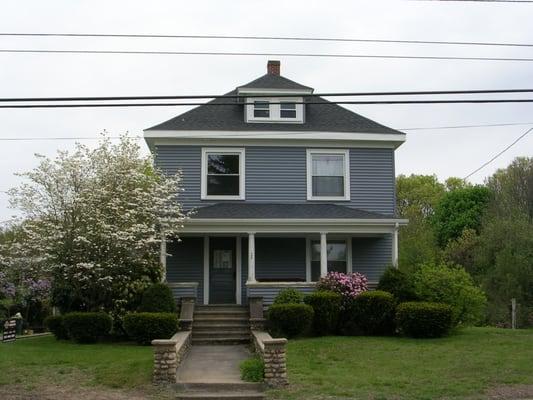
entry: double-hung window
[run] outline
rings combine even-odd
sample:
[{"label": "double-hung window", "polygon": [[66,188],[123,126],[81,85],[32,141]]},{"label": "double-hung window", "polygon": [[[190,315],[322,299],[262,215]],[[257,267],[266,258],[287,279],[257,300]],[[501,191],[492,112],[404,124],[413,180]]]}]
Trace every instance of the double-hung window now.
[{"label": "double-hung window", "polygon": [[236,200],[244,199],[244,195],[245,191],[244,186],[245,179],[244,172],[244,149],[226,148],[205,148],[202,150],[201,187],[201,199]]},{"label": "double-hung window", "polygon": [[254,101],[253,106],[254,106],[253,113],[254,118],[270,118],[270,105],[269,101]]},{"label": "double-hung window", "polygon": [[287,102],[281,102],[280,105],[280,118],[283,119],[296,119],[297,117],[296,108],[296,104],[295,103]]},{"label": "double-hung window", "polygon": [[[327,250],[327,271],[332,273],[332,271],[345,273],[351,270],[348,266],[348,249],[346,240],[328,240],[326,248]],[[320,241],[313,241],[311,243],[311,281],[318,281],[320,277]]]},{"label": "double-hung window", "polygon": [[349,170],[349,150],[320,150],[308,149],[307,154],[307,196],[308,200],[350,200]]}]

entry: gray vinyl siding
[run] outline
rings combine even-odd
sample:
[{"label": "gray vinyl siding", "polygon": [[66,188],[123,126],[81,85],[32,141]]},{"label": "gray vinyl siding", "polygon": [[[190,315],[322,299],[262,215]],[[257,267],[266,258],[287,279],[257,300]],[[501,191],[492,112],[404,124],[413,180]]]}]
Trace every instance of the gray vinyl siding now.
[{"label": "gray vinyl siding", "polygon": [[193,297],[198,298],[198,291],[197,287],[190,285],[192,286],[184,287],[172,287],[171,285],[171,289],[174,299],[179,303],[181,298],[184,297]]},{"label": "gray vinyl siding", "polygon": [[[263,305],[268,306],[272,304],[275,298],[282,289],[286,288],[280,285],[281,286],[256,287],[248,288],[247,291],[249,297],[263,297]],[[314,286],[303,286],[299,287],[294,287],[292,288],[300,292],[305,295],[310,293],[314,290]]]},{"label": "gray vinyl siding", "polygon": [[[173,241],[167,243],[167,252],[171,255],[167,257],[167,274],[166,278],[168,283],[177,282],[198,282],[197,303],[203,303],[203,237],[182,237],[181,242]],[[174,288],[173,291],[176,295],[182,295],[183,292],[190,293],[182,288]]]},{"label": "gray vinyl siding", "polygon": [[[306,147],[273,147],[251,146],[245,148],[245,170],[246,184],[245,193],[246,201],[272,203],[298,203],[307,202],[306,187]],[[382,148],[350,148],[350,172],[351,200],[334,202],[338,204],[389,215],[394,215],[395,199],[394,168],[394,150]],[[156,166],[170,175],[181,169],[184,191],[178,195],[185,209],[189,209],[214,204],[214,201],[201,201],[201,146],[169,145],[156,145],[155,158]]]},{"label": "gray vinyl siding", "polygon": [[392,264],[392,235],[388,234],[382,237],[360,237],[352,239],[352,266],[353,272],[359,272],[365,275],[371,283],[377,282],[386,268]]},{"label": "gray vinyl siding", "polygon": [[256,263],[256,279],[259,281],[305,281],[306,277],[306,245],[305,238],[264,238],[258,237],[255,239]]}]

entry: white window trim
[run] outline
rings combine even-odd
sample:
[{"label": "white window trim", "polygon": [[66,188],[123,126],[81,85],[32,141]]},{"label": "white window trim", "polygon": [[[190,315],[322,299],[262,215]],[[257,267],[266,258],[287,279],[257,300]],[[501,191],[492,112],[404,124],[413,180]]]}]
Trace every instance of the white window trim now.
[{"label": "white window trim", "polygon": [[[306,171],[307,177],[307,200],[314,201],[350,201],[350,164],[349,149],[307,149]],[[312,154],[339,154],[344,156],[344,196],[313,196],[312,187]]]},{"label": "white window trim", "polygon": [[[245,148],[221,148],[215,147],[213,148],[202,148],[201,167],[201,200],[245,200]],[[228,154],[239,155],[239,195],[207,195],[207,174],[208,170],[207,165],[207,155],[211,153],[220,154]]]},{"label": "white window trim", "polygon": [[[303,98],[299,97],[284,97],[280,98],[272,97],[253,97],[245,99],[246,104],[245,120],[250,123],[257,122],[292,123],[303,123],[304,117],[304,109],[303,104],[298,104],[303,102]],[[269,102],[269,117],[254,117],[254,101],[265,101]],[[281,118],[281,102],[296,103],[295,106],[296,114],[295,118]],[[271,104],[276,103],[278,104]]]},{"label": "white window trim", "polygon": [[[338,241],[346,241],[346,273],[349,274],[353,272],[352,239],[351,235],[350,237],[327,236],[326,243]],[[319,241],[319,239],[312,237],[307,236],[306,239],[306,283],[315,283],[318,281],[312,281],[312,270],[311,266],[312,262],[312,250],[311,245],[313,241]]]}]

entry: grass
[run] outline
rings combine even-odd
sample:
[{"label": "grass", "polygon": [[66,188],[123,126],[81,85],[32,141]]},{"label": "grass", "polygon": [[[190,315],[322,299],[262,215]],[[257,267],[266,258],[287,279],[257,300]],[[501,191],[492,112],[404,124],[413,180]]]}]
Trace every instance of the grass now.
[{"label": "grass", "polygon": [[519,330],[515,331],[492,328],[468,328],[460,331],[450,337],[439,339],[419,339],[372,337],[328,337],[292,340],[288,344],[288,367],[290,386],[288,390],[271,391],[270,396],[277,399],[414,399],[476,399],[487,398],[487,390],[505,386],[533,385],[533,330]]},{"label": "grass", "polygon": [[89,386],[103,386],[113,388],[134,388],[150,383],[153,364],[153,351],[151,347],[138,346],[128,343],[86,344],[82,345],[67,341],[58,341],[50,336],[33,338],[21,339],[11,343],[0,343],[0,385],[17,384],[22,384],[26,389],[31,390],[43,382],[61,382],[82,379],[82,383]]}]

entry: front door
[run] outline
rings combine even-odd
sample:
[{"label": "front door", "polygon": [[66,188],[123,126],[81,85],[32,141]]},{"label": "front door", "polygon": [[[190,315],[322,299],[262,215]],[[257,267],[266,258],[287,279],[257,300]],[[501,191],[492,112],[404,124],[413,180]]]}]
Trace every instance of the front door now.
[{"label": "front door", "polygon": [[209,242],[210,246],[209,295],[209,304],[235,304],[236,280],[236,237],[210,237]]}]

